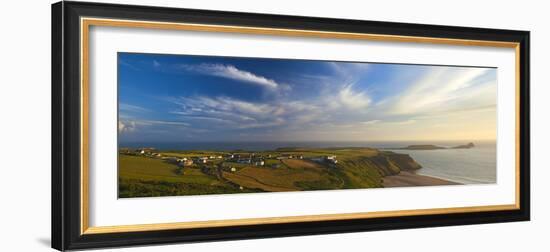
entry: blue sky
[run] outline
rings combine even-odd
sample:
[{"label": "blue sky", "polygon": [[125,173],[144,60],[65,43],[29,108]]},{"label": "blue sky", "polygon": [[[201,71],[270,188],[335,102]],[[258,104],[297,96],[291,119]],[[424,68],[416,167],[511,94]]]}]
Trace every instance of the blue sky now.
[{"label": "blue sky", "polygon": [[496,138],[496,106],[497,84],[496,69],[488,68],[362,63],[300,60],[176,55],[118,53],[119,137],[121,142],[164,141],[168,142],[233,141],[370,141],[429,140],[482,140]]}]

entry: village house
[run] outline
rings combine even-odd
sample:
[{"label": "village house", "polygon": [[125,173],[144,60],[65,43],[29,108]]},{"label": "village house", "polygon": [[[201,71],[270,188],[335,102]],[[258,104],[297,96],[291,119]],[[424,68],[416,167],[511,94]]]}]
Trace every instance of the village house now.
[{"label": "village house", "polygon": [[338,160],[337,162],[336,156],[332,155],[331,156],[327,156],[326,155],[325,160],[330,163],[337,164]]},{"label": "village house", "polygon": [[193,163],[193,160],[189,159],[186,159],[184,160],[180,162],[179,161],[179,165],[185,167],[193,165],[194,161]]},{"label": "village house", "polygon": [[137,149],[136,152],[138,152],[140,154],[151,154],[154,150],[155,152],[155,148],[139,148],[141,149]]},{"label": "village house", "polygon": [[265,162],[263,160],[259,160],[255,162],[254,165],[257,166],[264,166]]}]

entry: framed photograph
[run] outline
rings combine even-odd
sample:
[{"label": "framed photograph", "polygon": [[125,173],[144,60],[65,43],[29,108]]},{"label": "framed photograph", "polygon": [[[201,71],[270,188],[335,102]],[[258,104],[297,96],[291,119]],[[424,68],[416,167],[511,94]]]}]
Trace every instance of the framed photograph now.
[{"label": "framed photograph", "polygon": [[518,221],[529,221],[529,31],[520,31],[243,13],[94,3],[62,2],[52,5],[52,248],[64,250],[161,243],[240,239]]}]

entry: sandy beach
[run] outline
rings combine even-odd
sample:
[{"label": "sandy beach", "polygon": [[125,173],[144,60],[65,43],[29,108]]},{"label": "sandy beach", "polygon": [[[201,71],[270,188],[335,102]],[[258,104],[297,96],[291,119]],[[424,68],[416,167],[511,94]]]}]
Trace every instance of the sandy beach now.
[{"label": "sandy beach", "polygon": [[396,187],[419,186],[425,186],[446,185],[458,185],[459,183],[449,181],[441,179],[417,174],[410,172],[402,171],[397,175],[383,177],[383,187]]}]

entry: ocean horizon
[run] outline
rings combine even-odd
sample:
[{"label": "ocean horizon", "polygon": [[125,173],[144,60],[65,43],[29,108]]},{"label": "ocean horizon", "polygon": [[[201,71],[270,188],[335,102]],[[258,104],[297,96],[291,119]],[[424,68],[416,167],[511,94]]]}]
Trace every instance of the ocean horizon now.
[{"label": "ocean horizon", "polygon": [[119,148],[154,148],[160,150],[194,150],[217,151],[232,151],[236,150],[255,151],[265,151],[288,147],[297,148],[301,147],[306,148],[359,147],[367,147],[388,149],[395,148],[405,147],[409,145],[430,144],[446,147],[450,147],[467,143],[472,142],[477,146],[496,145],[496,140],[448,140],[426,141],[420,141],[215,141],[193,142],[156,142],[152,141],[142,142],[119,142]]}]

